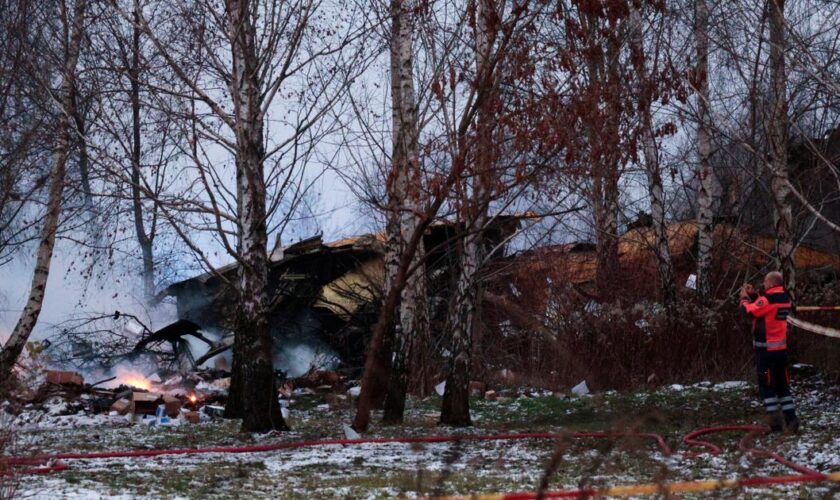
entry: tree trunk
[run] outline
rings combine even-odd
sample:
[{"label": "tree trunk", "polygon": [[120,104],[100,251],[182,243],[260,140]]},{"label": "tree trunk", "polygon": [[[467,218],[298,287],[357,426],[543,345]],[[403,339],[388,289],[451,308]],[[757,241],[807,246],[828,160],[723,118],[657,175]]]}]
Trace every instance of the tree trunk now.
[{"label": "tree trunk", "polygon": [[708,54],[709,50],[708,23],[709,10],[705,0],[696,0],[695,25],[695,36],[697,55],[697,63],[694,77],[698,103],[697,146],[698,164],[697,175],[699,183],[697,202],[698,247],[697,266],[697,295],[701,304],[710,304],[712,297],[711,270],[712,266],[714,202],[718,191],[716,175],[710,164],[711,140],[710,128],[711,120],[709,111]]},{"label": "tree trunk", "polygon": [[433,205],[422,219],[420,225],[408,241],[399,261],[396,274],[388,289],[377,321],[373,328],[362,378],[360,382],[361,390],[357,406],[357,410],[352,427],[358,432],[363,432],[367,430],[370,419],[370,413],[373,406],[373,394],[374,380],[382,377],[383,372],[382,363],[383,353],[390,354],[387,343],[388,337],[387,333],[395,319],[397,310],[400,305],[402,294],[407,282],[407,271],[418,247],[422,242],[422,235],[428,225],[430,213],[436,213],[442,201],[440,197]]},{"label": "tree trunk", "polygon": [[74,89],[73,93],[74,99],[73,107],[74,113],[73,117],[78,141],[79,155],[79,160],[78,164],[85,208],[90,215],[93,205],[93,197],[90,179],[89,155],[87,145],[87,134],[86,113],[78,106],[78,89]]},{"label": "tree trunk", "polygon": [[[445,425],[462,426],[472,425],[469,410],[470,353],[476,306],[476,276],[479,265],[480,253],[480,233],[477,226],[468,225],[466,229],[467,233],[463,238],[457,284],[450,309],[451,353],[450,369],[447,377],[441,410],[440,423]],[[484,222],[475,217],[475,222]]]},{"label": "tree trunk", "polygon": [[[473,333],[475,328],[477,303],[479,299],[477,274],[483,259],[483,231],[488,221],[488,209],[493,187],[493,156],[492,129],[494,98],[493,88],[487,88],[488,96],[477,109],[476,128],[475,166],[470,197],[464,204],[464,233],[461,243],[459,274],[450,309],[451,353],[450,369],[447,377],[441,410],[440,423],[446,425],[463,426],[472,425],[469,409],[469,389]],[[490,70],[488,62],[495,38],[495,31],[499,14],[496,10],[496,0],[476,0],[475,48],[476,80],[487,85],[493,85],[492,80],[485,72]]]},{"label": "tree trunk", "polygon": [[267,286],[268,276],[267,231],[265,198],[266,190],[263,169],[264,152],[260,89],[256,51],[256,30],[252,20],[252,8],[248,0],[228,0],[226,4],[230,33],[232,66],[231,94],[234,106],[236,146],[238,250],[239,260],[239,284],[231,386],[225,417],[243,418],[242,429],[249,432],[262,432],[287,429],[278,404],[272,353],[272,342],[268,320],[269,315]]},{"label": "tree trunk", "polygon": [[152,305],[155,295],[153,245],[152,238],[147,233],[144,226],[142,201],[140,191],[141,163],[140,82],[140,37],[141,31],[138,11],[139,5],[135,5],[132,45],[132,59],[130,71],[130,98],[132,114],[132,146],[131,173],[132,205],[136,234],[142,255],[142,276],[144,291],[144,299],[147,305]]},{"label": "tree trunk", "polygon": [[617,297],[615,286],[620,270],[618,251],[618,166],[609,159],[601,159],[597,168],[601,171],[596,173],[593,183],[594,203],[594,221],[597,233],[596,246],[596,286],[599,298],[603,301],[611,301]]},{"label": "tree trunk", "polygon": [[586,60],[590,81],[588,86],[600,88],[595,92],[608,110],[606,117],[596,113],[599,123],[590,119],[586,126],[587,140],[589,144],[592,182],[590,195],[596,234],[596,290],[601,301],[613,301],[616,297],[616,282],[620,273],[618,224],[619,196],[618,183],[620,178],[619,159],[621,110],[619,97],[621,92],[619,46],[618,42],[609,39],[605,50],[598,40],[600,27],[594,14],[586,14],[584,29],[588,30],[589,54]]},{"label": "tree trunk", "polygon": [[788,133],[787,122],[786,68],[785,63],[785,18],[784,14],[785,0],[768,0],[770,4],[770,59],[772,79],[771,100],[771,115],[768,127],[768,138],[770,154],[769,160],[773,174],[771,184],[774,208],[774,223],[776,235],[776,258],[778,269],[784,274],[787,290],[794,290],[796,285],[796,274],[794,258],[795,242],[791,202],[791,193],[788,182],[789,178],[787,152]]},{"label": "tree trunk", "polygon": [[642,122],[641,139],[648,185],[654,236],[655,240],[654,246],[663,302],[667,310],[672,314],[677,295],[671,256],[665,222],[664,195],[657,147],[653,127],[651,112],[651,91],[648,82],[641,15],[638,9],[631,9],[631,22],[632,26],[631,41],[632,50],[639,56],[635,58],[638,62],[637,72],[640,84],[639,95],[639,111]]},{"label": "tree trunk", "polygon": [[9,377],[18,359],[36,324],[42,308],[59,221],[67,161],[72,140],[70,118],[75,116],[74,107],[75,99],[73,93],[75,88],[76,70],[83,37],[86,0],[78,0],[74,7],[72,26],[65,25],[65,56],[61,87],[61,110],[58,116],[56,135],[55,161],[50,177],[50,187],[44,221],[40,237],[31,287],[26,305],[11,335],[0,354],[0,379],[5,379]]},{"label": "tree trunk", "polygon": [[[393,138],[392,169],[389,179],[389,208],[393,207],[398,211],[387,215],[396,219],[396,224],[391,224],[388,240],[388,283],[392,283],[405,243],[418,228],[419,220],[421,185],[418,144],[418,130],[413,77],[413,31],[410,7],[402,0],[391,0],[392,30],[391,63]],[[421,241],[416,251],[411,266],[414,270],[407,279],[401,302],[394,336],[392,364],[384,410],[383,421],[389,424],[402,423],[413,350],[417,339],[426,337],[428,326],[426,299],[425,252]],[[397,256],[390,256],[394,252],[398,252]]]}]

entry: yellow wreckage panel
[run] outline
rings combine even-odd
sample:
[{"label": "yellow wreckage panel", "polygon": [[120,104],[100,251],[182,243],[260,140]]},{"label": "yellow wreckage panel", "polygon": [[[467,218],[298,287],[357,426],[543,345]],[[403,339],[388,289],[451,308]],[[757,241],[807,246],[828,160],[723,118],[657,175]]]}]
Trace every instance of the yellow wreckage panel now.
[{"label": "yellow wreckage panel", "polygon": [[325,309],[344,319],[348,319],[354,314],[365,304],[373,301],[376,295],[380,293],[384,282],[384,261],[380,258],[373,258],[362,263],[355,269],[348,272],[339,278],[323,286],[319,297],[315,302],[314,307]]}]

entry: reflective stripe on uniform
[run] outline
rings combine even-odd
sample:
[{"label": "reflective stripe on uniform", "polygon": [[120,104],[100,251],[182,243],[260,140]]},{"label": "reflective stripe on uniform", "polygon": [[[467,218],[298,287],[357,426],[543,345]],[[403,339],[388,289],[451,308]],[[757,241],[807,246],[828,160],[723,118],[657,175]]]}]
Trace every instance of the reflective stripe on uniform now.
[{"label": "reflective stripe on uniform", "polygon": [[769,412],[774,412],[779,411],[780,408],[779,405],[775,405],[771,406],[766,406],[766,411]]},{"label": "reflective stripe on uniform", "polygon": [[763,400],[765,404],[765,405],[774,403],[778,403],[780,400],[776,397],[772,397],[770,398],[766,398]]},{"label": "reflective stripe on uniform", "polygon": [[768,348],[773,347],[786,347],[786,341],[768,342],[760,342],[754,341],[753,345],[756,347]]},{"label": "reflective stripe on uniform", "polygon": [[786,404],[781,406],[782,411],[787,410],[791,410],[795,409],[795,405],[791,403],[790,404]]},{"label": "reflective stripe on uniform", "polygon": [[[782,397],[779,401],[782,403],[792,402],[793,401],[792,396],[784,396],[786,397]],[[766,399],[765,402],[767,401]]]}]

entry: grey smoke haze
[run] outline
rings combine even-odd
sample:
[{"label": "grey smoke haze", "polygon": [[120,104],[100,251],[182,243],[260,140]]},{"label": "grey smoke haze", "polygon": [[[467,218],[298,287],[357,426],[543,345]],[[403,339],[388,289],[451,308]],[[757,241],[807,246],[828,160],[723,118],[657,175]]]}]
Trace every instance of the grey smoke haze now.
[{"label": "grey smoke haze", "polygon": [[[77,250],[74,245],[65,240],[58,242],[53,259],[42,311],[32,338],[36,340],[49,335],[54,326],[77,314],[88,313],[112,313],[117,310],[135,315],[153,328],[169,323],[176,315],[173,305],[165,304],[154,310],[146,310],[142,305],[142,285],[138,277],[124,271],[116,270],[88,280],[84,279],[74,267],[79,264]],[[14,261],[0,268],[0,294],[2,301],[0,308],[0,339],[5,341],[17,321],[28,295],[34,264],[31,248],[23,248]]]},{"label": "grey smoke haze", "polygon": [[[124,257],[111,268],[88,279],[81,276],[78,269],[80,265],[79,246],[65,239],[58,239],[54,254],[42,311],[32,339],[42,339],[50,334],[55,325],[79,314],[112,313],[117,310],[137,316],[153,330],[178,320],[174,304],[166,303],[154,310],[148,310],[143,306],[142,283],[138,272],[139,262],[132,262],[130,257]],[[319,208],[310,220],[291,226],[282,244],[288,244],[311,235],[319,227],[327,241],[370,230],[365,220],[359,217],[351,193],[335,175],[324,175],[315,186],[319,200]],[[17,321],[28,295],[34,264],[34,244],[20,249],[14,260],[0,268],[0,341],[5,342]],[[222,251],[213,252],[216,242],[209,237],[202,241],[202,246],[212,258],[212,263],[217,266],[228,264],[231,258]],[[196,268],[195,260],[184,254],[182,260],[173,264],[184,269]],[[201,271],[181,272],[184,278]]]}]

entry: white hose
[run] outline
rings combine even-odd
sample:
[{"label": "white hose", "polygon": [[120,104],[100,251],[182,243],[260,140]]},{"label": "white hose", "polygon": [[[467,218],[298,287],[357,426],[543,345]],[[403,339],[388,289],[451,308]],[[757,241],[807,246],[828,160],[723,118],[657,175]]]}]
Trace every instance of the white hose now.
[{"label": "white hose", "polygon": [[840,339],[840,330],[835,329],[807,322],[791,316],[788,316],[787,320],[788,324],[799,328],[809,332],[821,335]]}]

